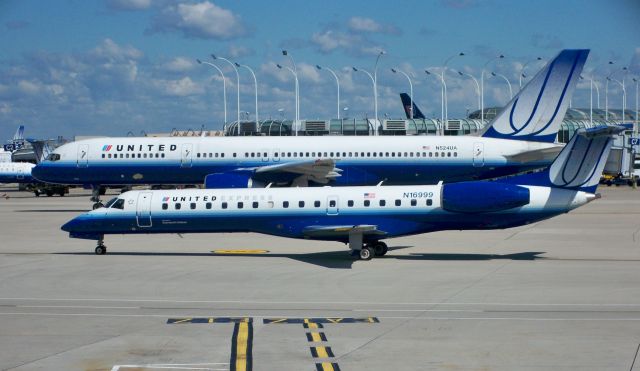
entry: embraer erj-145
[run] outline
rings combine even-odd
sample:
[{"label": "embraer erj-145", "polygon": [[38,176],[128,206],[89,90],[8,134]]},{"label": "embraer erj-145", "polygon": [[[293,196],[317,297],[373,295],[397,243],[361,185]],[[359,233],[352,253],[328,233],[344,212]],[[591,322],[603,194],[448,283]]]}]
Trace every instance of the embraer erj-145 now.
[{"label": "embraer erj-145", "polygon": [[82,214],[61,227],[73,237],[98,240],[96,254],[104,254],[106,250],[103,240],[105,234],[199,233],[222,232],[254,232],[291,238],[324,240],[345,242],[363,260],[386,254],[387,246],[381,239],[444,230],[487,229],[500,229],[524,225],[568,212],[598,197],[595,191],[612,144],[612,136],[626,129],[618,126],[604,127],[578,131],[550,166],[541,171],[492,181],[487,180],[433,185],[296,188],[228,189],[129,191],[108,202],[105,207]]},{"label": "embraer erj-145", "polygon": [[45,182],[93,186],[96,202],[98,185],[161,184],[205,184],[207,188],[236,188],[284,185],[330,184],[339,186],[376,184],[382,182],[388,185],[411,184],[434,184],[441,180],[448,182],[491,178],[544,167],[550,163],[563,146],[554,143],[577,80],[587,58],[588,50],[564,50],[530,81],[493,121],[480,136],[343,137],[329,136],[308,138],[292,137],[228,137],[104,138],[79,141],[61,146],[33,170],[34,177]]}]

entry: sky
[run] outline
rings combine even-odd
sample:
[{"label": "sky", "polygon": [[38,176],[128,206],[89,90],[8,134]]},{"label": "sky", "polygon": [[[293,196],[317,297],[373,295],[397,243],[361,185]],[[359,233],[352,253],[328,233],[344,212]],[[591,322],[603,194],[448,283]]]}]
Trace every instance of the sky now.
[{"label": "sky", "polygon": [[[460,118],[478,107],[476,86],[470,78],[457,75],[460,70],[479,78],[482,69],[504,75],[517,93],[522,67],[526,64],[525,76],[531,77],[563,48],[586,48],[592,50],[583,74],[594,78],[601,91],[600,107],[604,107],[605,76],[625,80],[628,106],[634,108],[636,98],[633,77],[640,75],[640,0],[549,0],[527,1],[493,0],[354,1],[140,0],[0,0],[0,142],[10,138],[19,124],[26,125],[26,137],[43,138],[82,135],[106,135],[117,136],[205,128],[211,130],[221,129],[224,122],[223,79],[212,66],[197,63],[197,59],[217,65],[225,75],[228,122],[237,119],[237,89],[239,85],[241,115],[254,119],[255,106],[254,83],[248,68],[239,68],[239,80],[228,62],[211,59],[211,53],[252,68],[257,77],[259,118],[295,118],[293,73],[275,66],[296,67],[299,80],[301,119],[325,119],[337,117],[336,80],[327,70],[317,70],[316,65],[333,69],[339,78],[341,115],[353,118],[374,117],[372,80],[364,73],[352,71],[352,66],[373,73],[378,54],[384,50],[377,67],[378,117],[404,118],[398,94],[410,91],[407,79],[390,68],[408,73],[413,84],[414,100],[428,117],[441,117],[440,81],[424,69],[441,73],[444,62],[451,57],[446,73],[449,118]],[[485,81],[485,107],[505,105],[510,98],[506,80],[492,76]],[[590,83],[583,79],[574,94],[573,107],[589,107]],[[610,84],[608,94],[610,107],[621,108],[622,90],[616,82]]]}]

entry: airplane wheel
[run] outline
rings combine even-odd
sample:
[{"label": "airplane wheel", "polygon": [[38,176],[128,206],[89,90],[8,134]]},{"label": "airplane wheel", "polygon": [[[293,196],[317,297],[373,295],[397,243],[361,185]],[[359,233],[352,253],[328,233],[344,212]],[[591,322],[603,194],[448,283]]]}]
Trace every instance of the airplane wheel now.
[{"label": "airplane wheel", "polygon": [[100,208],[104,206],[101,202],[97,202],[93,204],[92,209],[95,210]]},{"label": "airplane wheel", "polygon": [[107,250],[105,245],[98,245],[95,249],[95,254],[98,255],[105,255],[107,251]]},{"label": "airplane wheel", "polygon": [[384,256],[388,251],[388,249],[387,244],[381,241],[377,241],[373,246],[375,254],[375,256]]},{"label": "airplane wheel", "polygon": [[363,260],[370,260],[373,258],[374,254],[374,249],[370,247],[364,247],[360,250],[359,255],[360,259]]}]

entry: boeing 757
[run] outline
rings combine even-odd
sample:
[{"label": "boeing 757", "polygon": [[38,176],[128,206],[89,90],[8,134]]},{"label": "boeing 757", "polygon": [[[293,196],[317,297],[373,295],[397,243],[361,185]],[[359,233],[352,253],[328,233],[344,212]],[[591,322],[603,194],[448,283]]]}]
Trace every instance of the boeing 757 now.
[{"label": "boeing 757", "polygon": [[468,230],[501,229],[524,225],[566,213],[599,197],[595,192],[612,144],[612,136],[626,129],[618,126],[579,130],[550,166],[536,173],[513,176],[494,181],[476,181],[431,185],[298,188],[225,189],[134,191],[125,192],[107,203],[106,207],[80,215],[61,227],[73,237],[98,240],[96,254],[107,253],[103,240],[106,234],[211,233],[220,232],[254,232],[284,237],[345,242],[363,261],[386,254],[388,248],[382,239],[445,230]]},{"label": "boeing 757", "polygon": [[168,184],[205,184],[207,188],[237,188],[275,186],[333,185],[338,186],[370,185],[383,182],[387,185],[434,184],[439,181],[451,182],[490,178],[542,168],[550,163],[563,146],[554,142],[581,71],[588,55],[588,50],[563,50],[524,87],[479,136],[336,137],[330,136],[308,138],[292,137],[204,137],[102,138],[78,141],[61,146],[33,170],[34,177],[45,182],[91,186],[94,190],[93,201],[98,201],[99,185]]}]

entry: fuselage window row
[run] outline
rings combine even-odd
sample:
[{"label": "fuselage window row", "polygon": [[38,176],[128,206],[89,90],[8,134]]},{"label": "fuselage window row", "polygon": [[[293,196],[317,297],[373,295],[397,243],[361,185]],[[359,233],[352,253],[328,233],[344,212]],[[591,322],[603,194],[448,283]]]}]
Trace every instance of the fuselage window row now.
[{"label": "fuselage window row", "polygon": [[[316,208],[320,208],[322,205],[321,201],[315,200],[312,205]],[[329,207],[338,207],[336,200],[329,200]],[[371,207],[371,201],[369,200],[363,200],[363,207]],[[190,209],[193,210],[197,209],[198,203],[194,202],[190,202]],[[260,208],[260,202],[254,201],[252,204],[252,208],[256,209]],[[410,199],[410,205],[415,207],[419,204],[416,199]],[[381,207],[386,207],[386,200],[382,199],[377,203]],[[244,208],[244,202],[237,202],[236,206],[239,210]],[[396,199],[394,203],[396,207],[402,206],[402,202],[400,199]],[[269,208],[275,207],[273,201],[268,201],[265,206]],[[353,207],[355,203],[353,200],[347,200],[347,207]],[[289,201],[282,201],[282,208],[289,208]],[[305,201],[298,201],[298,208],[305,208]],[[162,210],[169,210],[169,203],[162,203]],[[174,203],[174,210],[181,210],[181,203]],[[426,206],[433,206],[433,200],[431,199],[426,199]],[[212,209],[213,206],[211,202],[204,203],[206,209]],[[223,209],[228,209],[228,202],[222,202],[220,207]],[[120,208],[123,208],[124,201],[122,201]]]},{"label": "fuselage window row", "polygon": [[[404,154],[401,152],[356,152],[342,153],[326,152],[317,152],[317,157],[315,152],[282,152],[279,157],[284,158],[301,158],[305,157],[309,158],[324,157],[335,158],[378,157],[382,158],[387,157],[403,157],[407,158],[416,157],[430,158],[451,157],[458,157],[458,152],[404,152]],[[102,153],[101,158],[115,159],[132,158],[165,158],[165,153],[131,153],[133,154],[125,153],[106,154]],[[195,158],[225,158],[225,153],[211,153],[197,152]],[[245,152],[245,158],[268,158],[269,154],[266,152],[262,153],[256,152]],[[237,157],[237,153],[233,153],[232,157]],[[278,156],[278,153],[274,153],[274,156]]]}]

